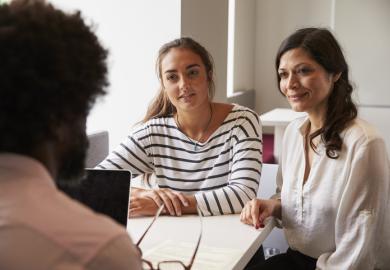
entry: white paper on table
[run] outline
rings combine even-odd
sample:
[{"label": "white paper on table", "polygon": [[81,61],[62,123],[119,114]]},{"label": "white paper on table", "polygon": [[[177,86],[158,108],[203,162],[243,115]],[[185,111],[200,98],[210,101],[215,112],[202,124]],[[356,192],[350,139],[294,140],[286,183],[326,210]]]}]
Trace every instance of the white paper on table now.
[{"label": "white paper on table", "polygon": [[[229,269],[240,257],[242,252],[236,249],[215,247],[210,247],[201,245],[195,258],[194,264],[192,268],[194,270],[202,270],[206,269],[211,270],[222,270]],[[187,266],[195,248],[195,244],[186,242],[177,242],[170,240],[166,240],[157,246],[145,252],[143,258],[152,262],[155,267],[159,261],[176,260],[182,261]]]}]

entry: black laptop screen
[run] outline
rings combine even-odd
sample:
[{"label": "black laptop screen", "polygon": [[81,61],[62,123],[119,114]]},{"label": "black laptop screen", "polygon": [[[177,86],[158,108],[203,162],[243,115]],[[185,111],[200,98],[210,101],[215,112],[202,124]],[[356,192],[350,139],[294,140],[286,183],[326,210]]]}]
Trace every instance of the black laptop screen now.
[{"label": "black laptop screen", "polygon": [[95,211],[109,216],[122,225],[126,226],[127,221],[128,205],[130,185],[130,179],[131,175],[129,171],[121,170],[108,170],[86,169],[86,177],[76,184],[69,185],[57,184],[58,188],[63,191],[71,197],[81,202]]}]

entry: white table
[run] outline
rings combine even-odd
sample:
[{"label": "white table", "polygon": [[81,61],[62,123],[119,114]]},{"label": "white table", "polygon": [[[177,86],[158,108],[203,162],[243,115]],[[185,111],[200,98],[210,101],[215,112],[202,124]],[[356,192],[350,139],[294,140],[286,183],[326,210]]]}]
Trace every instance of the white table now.
[{"label": "white table", "polygon": [[[238,215],[228,215],[207,217],[203,217],[203,231],[202,238],[193,269],[205,269],[207,263],[207,269],[232,269],[239,270],[243,269],[268,235],[276,224],[271,218],[263,229],[256,230],[254,227],[241,223]],[[189,254],[193,251],[199,235],[200,225],[200,221],[198,215],[188,215],[180,217],[160,216],[153,225],[145,237],[140,246],[145,255],[144,258],[148,259],[147,254],[155,248],[158,254],[161,250],[157,246],[169,245],[168,241],[178,247],[186,243],[190,243]],[[134,242],[137,242],[151,220],[151,217],[144,217],[140,218],[132,218],[128,220],[127,229]],[[183,262],[188,264],[188,259]],[[207,256],[214,259],[207,259]],[[178,259],[173,256],[172,259]]]},{"label": "white table", "polygon": [[286,128],[289,123],[293,120],[299,117],[305,116],[307,114],[304,112],[296,112],[290,109],[281,108],[277,108],[261,115],[260,116],[261,121],[263,126],[269,126],[274,127],[274,156],[276,161],[278,162],[281,154],[282,149],[282,145],[283,135]]}]

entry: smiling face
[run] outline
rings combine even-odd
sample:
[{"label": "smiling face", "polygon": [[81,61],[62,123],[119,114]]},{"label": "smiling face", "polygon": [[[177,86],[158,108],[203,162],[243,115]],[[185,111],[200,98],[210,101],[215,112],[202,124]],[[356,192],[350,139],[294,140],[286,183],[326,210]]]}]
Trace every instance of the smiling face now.
[{"label": "smiling face", "polygon": [[205,106],[209,106],[209,81],[205,66],[200,57],[200,56],[188,49],[180,48],[172,48],[161,61],[161,77],[163,88],[172,104],[179,110],[187,111]]},{"label": "smiling face", "polygon": [[333,88],[333,84],[339,77],[329,73],[319,64],[302,48],[297,48],[286,51],[281,57],[278,72],[280,78],[279,85],[281,91],[286,97],[291,106],[294,111],[305,112],[321,116],[325,115],[326,111],[328,98]]}]

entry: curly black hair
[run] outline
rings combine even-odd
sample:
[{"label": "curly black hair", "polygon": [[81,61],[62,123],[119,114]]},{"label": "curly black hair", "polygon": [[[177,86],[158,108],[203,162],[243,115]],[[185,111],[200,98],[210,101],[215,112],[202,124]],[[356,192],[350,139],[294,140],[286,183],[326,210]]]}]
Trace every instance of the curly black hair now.
[{"label": "curly black hair", "polygon": [[56,127],[61,124],[66,124],[87,116],[97,97],[104,95],[108,86],[106,61],[108,53],[100,44],[91,27],[85,24],[79,12],[68,14],[42,1],[22,0],[0,5],[0,152],[6,152],[29,153],[35,145],[48,140],[56,140]]},{"label": "curly black hair", "polygon": [[[328,29],[322,28],[303,28],[296,31],[284,40],[280,46],[276,56],[275,64],[277,79],[280,83],[280,76],[278,72],[280,60],[284,53],[292,49],[299,48],[303,49],[319,64],[330,74],[341,74],[340,78],[334,83],[334,88],[329,97],[328,102],[324,126],[309,136],[310,142],[310,146],[315,150],[313,139],[319,135],[325,144],[326,153],[329,158],[338,159],[343,143],[340,134],[357,116],[357,108],[352,99],[353,88],[349,78],[349,69],[341,48],[335,37]],[[283,94],[281,90],[279,85],[279,91]]]}]

